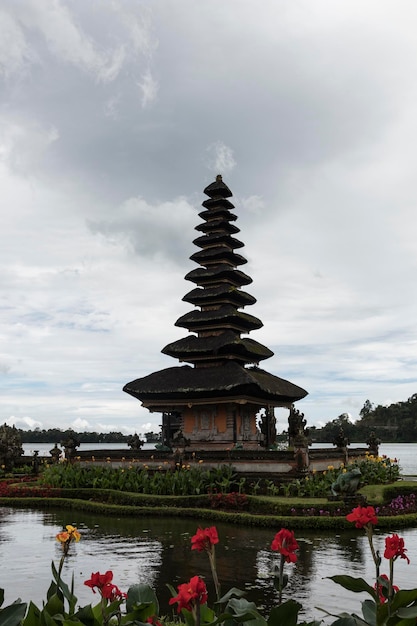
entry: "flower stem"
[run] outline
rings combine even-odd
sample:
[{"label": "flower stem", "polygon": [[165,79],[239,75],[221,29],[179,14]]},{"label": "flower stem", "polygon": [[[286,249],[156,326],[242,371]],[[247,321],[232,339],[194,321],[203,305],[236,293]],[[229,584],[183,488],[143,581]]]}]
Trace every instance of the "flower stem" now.
[{"label": "flower stem", "polygon": [[221,599],[220,598],[220,585],[217,573],[216,564],[216,559],[215,555],[214,546],[212,546],[212,548],[208,553],[212,576],[215,588],[216,596],[217,600]]},{"label": "flower stem", "polygon": [[285,557],[281,554],[280,560],[279,573],[279,593],[278,604],[280,605],[282,602],[283,581],[284,565],[285,561]]}]

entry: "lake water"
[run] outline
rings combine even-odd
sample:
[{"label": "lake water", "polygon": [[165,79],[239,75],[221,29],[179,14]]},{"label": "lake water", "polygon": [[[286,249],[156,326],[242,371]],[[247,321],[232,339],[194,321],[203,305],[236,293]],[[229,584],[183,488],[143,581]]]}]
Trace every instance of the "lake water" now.
[{"label": "lake water", "polygon": [[[124,591],[135,582],[147,582],[156,589],[161,602],[162,614],[171,615],[173,609],[168,607],[169,594],[166,583],[176,586],[197,574],[211,580],[207,555],[190,550],[190,539],[199,525],[205,527],[208,523],[197,519],[191,520],[148,518],[117,518],[66,511],[40,511],[2,507],[0,511],[0,587],[5,588],[5,603],[10,603],[19,596],[25,601],[31,599],[40,606],[49,585],[51,560],[59,561],[61,549],[54,536],[68,523],[75,524],[82,534],[81,542],[72,545],[64,570],[64,578],[68,583],[74,573],[75,589],[81,605],[98,600],[83,583],[93,572],[113,570],[115,583]],[[335,613],[342,610],[359,611],[359,601],[367,596],[347,592],[325,577],[343,573],[363,577],[371,583],[374,576],[373,564],[363,531],[353,530],[339,534],[318,532],[297,531],[296,536],[300,547],[297,563],[286,567],[291,578],[284,597],[293,597],[304,605],[306,618],[322,618],[323,614],[314,607],[321,607]],[[216,524],[220,541],[216,548],[218,570],[223,592],[234,586],[246,590],[248,598],[267,610],[276,603],[276,593],[273,589],[270,574],[279,557],[269,549],[273,536],[279,529],[254,529],[226,524]],[[395,563],[395,583],[401,588],[410,588],[416,584],[417,560],[417,532],[413,530],[401,530],[412,564],[400,559]],[[378,546],[383,553],[384,536],[377,537]],[[209,583],[210,598],[214,596]]]}]

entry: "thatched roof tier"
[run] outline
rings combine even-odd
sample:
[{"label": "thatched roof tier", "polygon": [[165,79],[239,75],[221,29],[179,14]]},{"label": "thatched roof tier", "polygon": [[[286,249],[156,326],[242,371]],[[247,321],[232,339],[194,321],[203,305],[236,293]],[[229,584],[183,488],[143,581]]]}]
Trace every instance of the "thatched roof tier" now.
[{"label": "thatched roof tier", "polygon": [[189,272],[185,277],[185,279],[204,287],[209,286],[218,285],[222,283],[227,283],[239,287],[252,283],[252,279],[246,274],[239,270],[235,269],[226,263],[219,263],[218,265],[207,268],[198,268]]},{"label": "thatched roof tier", "polygon": [[165,369],[136,380],[125,385],[124,391],[137,398],[147,407],[154,411],[165,405],[182,405],[205,404],[209,402],[227,401],[241,403],[252,402],[261,406],[269,405],[274,406],[288,406],[306,396],[308,392],[286,380],[273,375],[259,368],[245,368],[236,362],[230,361],[221,366],[194,368],[187,365]]},{"label": "thatched roof tier", "polygon": [[219,217],[220,218],[210,220],[210,221],[202,223],[195,227],[195,230],[206,233],[210,233],[219,232],[223,233],[226,232],[231,234],[235,234],[241,231],[239,228],[230,222]]},{"label": "thatched roof tier", "polygon": [[225,261],[234,267],[241,265],[246,264],[247,260],[242,256],[233,252],[227,245],[219,245],[204,249],[199,251],[190,256],[190,259],[203,266],[215,264]]},{"label": "thatched roof tier", "polygon": [[212,361],[222,361],[224,357],[246,363],[251,363],[256,364],[263,360],[273,356],[273,352],[261,344],[249,338],[242,338],[233,331],[225,331],[220,334],[207,337],[198,337],[191,335],[169,344],[163,348],[162,353],[169,355],[182,361],[193,363]]},{"label": "thatched roof tier", "polygon": [[213,198],[207,199],[202,202],[202,206],[209,210],[213,208],[219,207],[223,207],[229,210],[231,210],[235,208],[235,206],[228,200],[224,198],[216,197],[217,198]]},{"label": "thatched roof tier", "polygon": [[228,232],[219,231],[215,231],[197,238],[193,240],[193,244],[199,247],[204,249],[212,246],[224,244],[230,248],[234,250],[235,249],[241,248],[245,245],[241,241],[235,238],[230,236]]},{"label": "thatched roof tier", "polygon": [[228,187],[223,181],[221,176],[218,175],[215,181],[209,185],[204,189],[204,193],[211,198],[227,198],[232,196],[232,192]]},{"label": "thatched roof tier", "polygon": [[186,328],[191,331],[216,330],[222,330],[233,329],[239,332],[248,332],[251,330],[260,329],[263,325],[261,320],[249,314],[239,311],[234,307],[230,305],[224,305],[217,309],[201,310],[194,310],[180,317],[175,324],[176,326]]},{"label": "thatched roof tier", "polygon": [[237,215],[233,214],[226,208],[216,204],[216,205],[209,209],[210,210],[200,212],[199,215],[202,219],[209,221],[220,218],[222,218],[227,221],[231,222],[237,220]]},{"label": "thatched roof tier", "polygon": [[198,306],[207,306],[211,304],[231,304],[237,307],[241,307],[254,304],[256,300],[255,298],[246,292],[239,290],[232,286],[224,284],[216,287],[207,287],[204,289],[195,288],[184,296],[182,300]]}]

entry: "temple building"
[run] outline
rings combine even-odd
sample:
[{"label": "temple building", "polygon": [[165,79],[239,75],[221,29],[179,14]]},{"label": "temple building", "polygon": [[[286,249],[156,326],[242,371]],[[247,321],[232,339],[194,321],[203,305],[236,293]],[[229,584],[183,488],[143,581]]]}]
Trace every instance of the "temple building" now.
[{"label": "temple building", "polygon": [[234,223],[238,219],[233,212],[234,206],[229,199],[232,194],[220,175],[203,192],[209,197],[202,203],[204,210],[198,214],[203,221],[195,229],[201,234],[192,242],[200,249],[189,258],[199,265],[184,277],[196,286],[184,296],[183,300],[195,306],[192,310],[179,318],[175,325],[188,330],[188,335],[164,347],[162,352],[185,364],[167,368],[126,384],[123,390],[138,399],[149,411],[162,413],[162,430],[164,444],[171,447],[180,439],[192,450],[216,450],[237,447],[248,449],[268,448],[273,446],[276,437],[274,407],[290,407],[308,394],[305,390],[260,368],[259,363],[273,356],[273,352],[265,346],[252,339],[242,336],[262,327],[262,321],[242,310],[256,302],[255,298],[240,288],[251,283],[252,279],[239,268],[248,261],[236,251],[245,245],[234,236],[241,231]]}]

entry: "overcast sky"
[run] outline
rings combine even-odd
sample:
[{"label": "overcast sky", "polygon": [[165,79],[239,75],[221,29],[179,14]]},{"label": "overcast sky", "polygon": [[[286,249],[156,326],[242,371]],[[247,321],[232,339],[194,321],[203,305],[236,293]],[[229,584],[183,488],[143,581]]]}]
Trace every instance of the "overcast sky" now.
[{"label": "overcast sky", "polygon": [[[220,172],[233,193],[246,267],[254,283],[246,288],[258,301],[246,311],[262,319],[265,327],[249,335],[275,352],[261,367],[306,389],[310,394],[297,405],[312,426],[322,424],[346,412],[356,419],[366,399],[383,405],[406,400],[417,391],[417,161],[417,3],[413,0],[142,0],[2,0],[0,8],[0,173],[1,204],[0,257],[0,331],[1,421],[25,428],[73,427],[78,430],[141,432],[159,429],[160,414],[151,414],[121,390],[125,383],[178,362],[159,351],[188,332],[173,325],[191,306],[180,300],[194,286],[183,278],[196,265],[191,262],[204,189]],[[286,414],[279,413],[278,430],[286,427]]]}]

